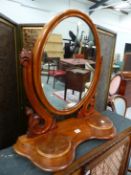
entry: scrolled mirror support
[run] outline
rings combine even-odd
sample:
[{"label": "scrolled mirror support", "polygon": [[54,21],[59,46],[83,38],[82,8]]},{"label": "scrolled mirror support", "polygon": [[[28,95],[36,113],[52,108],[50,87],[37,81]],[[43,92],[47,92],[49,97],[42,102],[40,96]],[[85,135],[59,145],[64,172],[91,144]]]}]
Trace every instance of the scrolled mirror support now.
[{"label": "scrolled mirror support", "polygon": [[[52,19],[43,29],[42,33],[39,37],[34,48],[33,52],[29,52],[24,49],[21,53],[21,62],[23,65],[23,77],[26,93],[33,110],[29,108],[27,110],[27,116],[29,116],[29,135],[27,134],[19,137],[14,147],[15,151],[19,154],[24,156],[31,160],[32,162],[40,168],[47,171],[53,171],[55,172],[65,168],[72,163],[75,157],[75,151],[78,145],[86,140],[95,138],[100,139],[109,139],[114,137],[116,133],[116,130],[111,121],[105,116],[95,110],[94,105],[96,88],[100,74],[101,61],[100,46],[98,37],[96,29],[94,25],[90,19],[87,15],[77,10],[68,10],[60,14]],[[94,36],[95,43],[96,47],[96,65],[93,80],[90,86],[89,91],[79,103],[71,108],[62,110],[55,109],[49,102],[43,92],[40,75],[41,69],[41,59],[43,48],[45,48],[46,43],[50,34],[54,28],[62,21],[69,17],[77,17],[81,19],[88,24],[91,29]],[[54,123],[53,115],[65,115],[72,114],[74,111],[76,116],[65,120]]]},{"label": "scrolled mirror support", "polygon": [[[32,109],[33,107],[34,112],[29,113],[29,107],[26,111],[26,115],[30,117],[29,122],[29,131],[28,135],[32,137],[33,136],[42,134],[48,131],[54,124],[52,117],[49,114],[41,104],[36,95],[34,88],[32,76],[32,52],[25,49],[24,48],[21,52],[20,57],[20,62],[23,66],[23,76],[24,86],[26,93],[28,99],[29,99]],[[43,118],[44,125],[42,126],[41,127],[39,123],[40,119],[42,120]]]}]

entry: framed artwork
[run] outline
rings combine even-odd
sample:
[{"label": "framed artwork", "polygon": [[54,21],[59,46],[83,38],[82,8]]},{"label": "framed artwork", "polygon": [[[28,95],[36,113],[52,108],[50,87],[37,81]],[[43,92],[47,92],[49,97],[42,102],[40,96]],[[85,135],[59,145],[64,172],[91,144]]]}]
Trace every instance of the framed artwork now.
[{"label": "framed artwork", "polygon": [[24,44],[22,44],[24,48],[28,49],[26,50],[31,50],[33,48],[37,38],[41,31],[43,27],[42,25],[40,26],[25,26],[21,27],[22,33],[22,43]]}]

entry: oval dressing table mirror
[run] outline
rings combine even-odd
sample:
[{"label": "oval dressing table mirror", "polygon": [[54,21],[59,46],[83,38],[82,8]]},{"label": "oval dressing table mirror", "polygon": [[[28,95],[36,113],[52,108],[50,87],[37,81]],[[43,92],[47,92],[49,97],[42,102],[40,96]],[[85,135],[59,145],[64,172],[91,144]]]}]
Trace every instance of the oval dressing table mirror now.
[{"label": "oval dressing table mirror", "polygon": [[[20,61],[23,66],[23,77],[26,94],[31,107],[26,107],[26,114],[29,118],[29,125],[27,134],[19,137],[14,147],[15,151],[19,154],[28,158],[37,166],[46,171],[58,171],[65,168],[75,160],[75,152],[78,145],[83,142],[89,139],[109,139],[114,137],[116,133],[116,130],[112,123],[107,117],[96,111],[94,107],[95,101],[95,94],[100,72],[101,63],[100,44],[95,26],[87,15],[77,10],[68,10],[54,17],[49,23],[45,25],[35,44],[33,51],[28,51],[23,49],[20,55],[21,57]],[[61,119],[56,122],[56,116]]]}]

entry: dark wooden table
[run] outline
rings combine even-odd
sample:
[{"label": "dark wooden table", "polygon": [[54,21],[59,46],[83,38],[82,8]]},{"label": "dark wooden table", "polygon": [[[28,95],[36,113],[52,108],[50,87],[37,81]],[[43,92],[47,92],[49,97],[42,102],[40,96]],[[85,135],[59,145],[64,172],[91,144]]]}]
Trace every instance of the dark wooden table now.
[{"label": "dark wooden table", "polygon": [[62,59],[60,60],[61,64],[68,68],[77,67],[85,68],[86,63],[87,63],[94,66],[95,64],[95,62],[91,60],[82,59],[76,58],[65,58],[67,59]]},{"label": "dark wooden table", "polygon": [[64,96],[64,100],[66,100],[67,89],[72,89],[74,91],[78,91],[79,93],[79,102],[81,99],[82,93],[85,89],[85,83],[89,81],[90,79],[90,71],[89,71],[85,69],[77,68],[73,68],[71,69],[67,71],[66,70],[65,81],[65,89]]}]

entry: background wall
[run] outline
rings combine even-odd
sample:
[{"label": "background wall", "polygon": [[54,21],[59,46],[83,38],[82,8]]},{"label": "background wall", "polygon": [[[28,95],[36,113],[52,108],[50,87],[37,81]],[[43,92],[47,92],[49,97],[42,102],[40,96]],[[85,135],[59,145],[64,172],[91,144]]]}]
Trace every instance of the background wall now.
[{"label": "background wall", "polygon": [[118,54],[121,62],[123,60],[125,45],[125,43],[131,43],[131,25],[130,23],[131,15],[127,16],[127,15],[118,14],[117,12],[114,12],[110,10],[100,10],[102,11],[97,11],[91,15],[92,20],[93,18],[94,23],[104,27],[110,30],[115,32],[117,35],[116,45],[115,50],[115,58]]},{"label": "background wall", "polygon": [[[84,12],[88,14],[89,13],[88,6],[92,3],[85,0],[43,0],[38,0],[34,1],[30,0],[0,0],[0,12],[5,15],[7,16],[16,22],[20,24],[23,23],[46,23],[51,17],[55,15],[59,12],[68,9],[73,8],[81,10]],[[131,25],[130,21],[131,15],[122,15],[122,14],[118,12],[114,12],[111,10],[106,10],[102,9],[104,10],[98,10],[94,13],[91,16],[92,20],[97,24],[113,31],[118,34],[117,35],[117,39],[116,44],[115,55],[119,55],[122,62],[123,58],[125,43],[131,43]]]},{"label": "background wall", "polygon": [[[1,4],[0,8],[0,12],[6,15],[11,18],[18,23],[46,23],[51,17],[55,15],[59,12],[70,8],[82,9],[83,11],[87,12],[88,8],[86,7],[87,5],[87,3],[82,3],[77,0],[70,0],[72,1],[64,0],[42,0],[33,1],[31,0],[19,0],[15,1],[7,0],[0,0],[0,4]],[[19,15],[16,15],[17,14]]]}]

